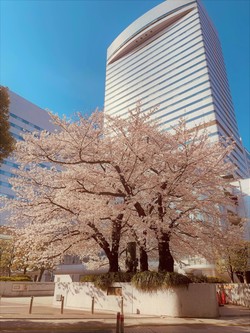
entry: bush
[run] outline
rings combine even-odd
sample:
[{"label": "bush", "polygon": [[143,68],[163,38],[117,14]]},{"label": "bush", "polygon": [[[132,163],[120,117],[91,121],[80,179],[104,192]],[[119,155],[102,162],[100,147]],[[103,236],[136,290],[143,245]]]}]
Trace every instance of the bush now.
[{"label": "bush", "polygon": [[228,283],[225,279],[218,277],[207,277],[207,282],[210,283]]},{"label": "bush", "polygon": [[164,282],[164,286],[167,288],[177,286],[185,286],[189,285],[192,281],[186,275],[180,274],[176,272],[171,272],[173,273],[165,273]]},{"label": "bush", "polygon": [[97,279],[98,275],[90,274],[88,275],[81,276],[80,281],[81,282],[93,282]]},{"label": "bush", "polygon": [[0,281],[15,281],[13,282],[17,281],[15,282],[22,281],[28,281],[26,282],[32,281],[32,278],[29,276],[24,275],[22,276],[0,276]]},{"label": "bush", "polygon": [[187,285],[192,282],[189,278],[184,275],[174,272],[155,272],[147,271],[145,272],[140,272],[136,273],[132,279],[132,284],[138,289],[145,292],[152,292],[165,289],[176,286],[182,286]]},{"label": "bush", "polygon": [[81,277],[80,281],[83,282],[93,282],[95,286],[96,287],[104,291],[105,291],[115,282],[131,282],[131,279],[134,274],[134,273],[121,272],[117,272],[113,273],[114,272],[108,272],[110,273],[105,273],[97,275],[86,275],[82,277]]},{"label": "bush", "polygon": [[187,276],[193,283],[207,283],[208,279],[207,276],[203,275],[195,275],[192,273],[188,273]]},{"label": "bush", "polygon": [[188,276],[188,278],[194,283],[225,283],[227,282],[223,279],[218,277],[210,277],[203,275],[197,275],[197,276],[191,273],[190,273],[186,275]]}]

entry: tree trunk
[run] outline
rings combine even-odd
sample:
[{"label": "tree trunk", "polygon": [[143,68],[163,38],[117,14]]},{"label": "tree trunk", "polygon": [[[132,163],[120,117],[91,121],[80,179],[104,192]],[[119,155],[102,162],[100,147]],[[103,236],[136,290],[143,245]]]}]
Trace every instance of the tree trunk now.
[{"label": "tree trunk", "polygon": [[37,282],[41,282],[42,277],[45,270],[45,269],[46,268],[42,267],[39,272],[39,276],[38,277]]},{"label": "tree trunk", "polygon": [[229,270],[229,274],[231,282],[232,283],[236,282],[234,280],[234,273],[231,265],[230,264]]},{"label": "tree trunk", "polygon": [[158,246],[159,262],[158,271],[161,272],[163,271],[168,272],[173,272],[174,270],[174,261],[172,255],[170,251],[169,242],[170,241],[169,236],[167,233],[162,233],[158,239]]},{"label": "tree trunk", "polygon": [[141,246],[139,250],[140,254],[140,270],[141,272],[148,271],[148,255],[144,248],[142,247]]},{"label": "tree trunk", "polygon": [[126,268],[126,272],[134,272],[134,274],[137,270],[138,261],[136,257],[136,242],[129,242],[127,243],[126,254],[126,259],[125,264]]},{"label": "tree trunk", "polygon": [[94,232],[95,233],[91,236],[95,241],[101,248],[104,252],[109,262],[109,272],[118,272],[119,270],[119,250],[121,234],[123,214],[119,214],[116,219],[112,221],[112,235],[111,246],[104,236],[93,223],[89,222],[87,226],[91,227]]},{"label": "tree trunk", "polygon": [[119,214],[114,222],[113,221],[112,228],[112,245],[110,253],[108,257],[109,261],[109,272],[118,272],[119,270],[119,252],[120,240],[121,236],[122,222],[123,214]]},{"label": "tree trunk", "polygon": [[108,258],[109,262],[109,272],[118,272],[119,270],[118,253],[119,252],[111,252]]}]

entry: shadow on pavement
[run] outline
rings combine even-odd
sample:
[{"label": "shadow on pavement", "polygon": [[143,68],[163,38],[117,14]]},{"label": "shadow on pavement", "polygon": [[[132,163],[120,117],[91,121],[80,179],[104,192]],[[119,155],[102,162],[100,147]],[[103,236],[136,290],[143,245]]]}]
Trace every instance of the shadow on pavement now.
[{"label": "shadow on pavement", "polygon": [[38,320],[34,321],[16,320],[14,321],[10,320],[0,321],[0,332],[12,333],[16,332],[23,333],[39,333],[43,332],[50,333],[55,333],[59,332],[66,333],[97,333],[112,333],[115,327],[110,324],[101,323],[97,321],[78,322],[74,321],[73,323],[67,322],[38,321]]}]

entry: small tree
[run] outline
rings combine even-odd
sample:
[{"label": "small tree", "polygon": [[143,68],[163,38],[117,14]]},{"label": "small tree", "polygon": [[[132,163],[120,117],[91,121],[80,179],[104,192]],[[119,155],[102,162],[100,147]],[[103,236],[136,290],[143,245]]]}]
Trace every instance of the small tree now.
[{"label": "small tree", "polygon": [[250,249],[250,241],[239,240],[238,242],[235,242],[225,245],[221,252],[218,254],[217,265],[217,270],[221,273],[227,273],[229,276],[232,283],[236,282],[235,281],[235,274],[242,284],[244,282],[245,272],[250,269],[249,259]]},{"label": "small tree", "polygon": [[10,129],[9,118],[9,106],[10,102],[9,99],[8,90],[6,87],[0,86],[0,163],[1,165],[2,160],[8,156],[14,149],[15,145],[15,141],[11,135],[9,129]]},{"label": "small tree", "polygon": [[13,241],[8,239],[0,239],[0,275],[9,276],[11,275],[11,268],[13,261]]}]

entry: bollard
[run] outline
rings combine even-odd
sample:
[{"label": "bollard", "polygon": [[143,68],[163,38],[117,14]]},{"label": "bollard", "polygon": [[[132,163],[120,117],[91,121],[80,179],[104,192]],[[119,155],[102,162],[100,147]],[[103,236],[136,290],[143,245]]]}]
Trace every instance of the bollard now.
[{"label": "bollard", "polygon": [[124,333],[124,316],[125,315],[121,314],[120,321],[120,333]]},{"label": "bollard", "polygon": [[92,297],[92,302],[91,309],[91,313],[94,314],[94,297]]},{"label": "bollard", "polygon": [[116,325],[116,333],[120,333],[120,312],[117,312]]},{"label": "bollard", "polygon": [[33,313],[32,312],[33,301],[34,297],[32,295],[31,297],[29,310],[29,314]]},{"label": "bollard", "polygon": [[61,296],[61,314],[63,314],[64,306],[64,296]]},{"label": "bollard", "polygon": [[121,314],[123,315],[124,314],[123,309],[123,296],[121,296]]}]

